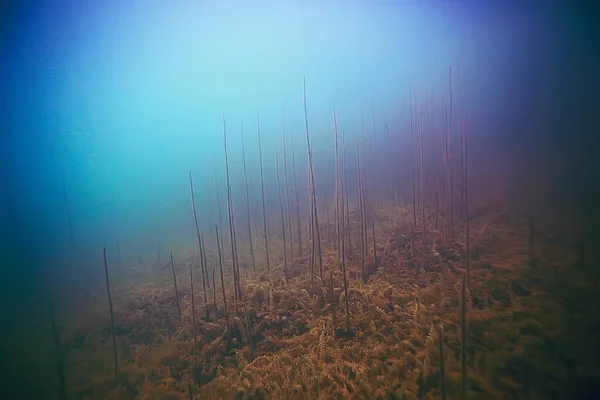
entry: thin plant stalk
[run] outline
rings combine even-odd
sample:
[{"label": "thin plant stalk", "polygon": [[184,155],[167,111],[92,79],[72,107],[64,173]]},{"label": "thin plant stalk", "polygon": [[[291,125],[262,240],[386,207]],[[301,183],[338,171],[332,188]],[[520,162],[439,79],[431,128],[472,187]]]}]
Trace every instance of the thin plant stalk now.
[{"label": "thin plant stalk", "polygon": [[450,199],[449,180],[449,173],[448,150],[448,108],[446,102],[444,105],[445,124],[445,128],[443,138],[443,150],[444,178],[444,193],[445,197],[444,202],[444,244],[447,248],[449,239],[448,236],[449,206]]},{"label": "thin plant stalk", "polygon": [[175,291],[177,308],[178,312],[179,321],[181,321],[181,311],[178,293],[178,290],[176,277],[174,264],[172,251],[171,250],[170,255],[170,256],[172,271],[174,286]]},{"label": "thin plant stalk", "polygon": [[235,263],[238,279],[237,287],[238,295],[241,302],[243,298],[242,295],[241,284],[240,265],[238,256],[237,237],[235,221],[233,214],[233,205],[232,196],[230,192],[229,199],[229,203],[231,204],[232,214],[232,223],[233,239],[234,249]]},{"label": "thin plant stalk", "polygon": [[[342,237],[342,268],[344,288],[345,298],[346,320],[346,333],[350,333],[350,323],[349,310],[348,287],[347,276],[346,271],[345,248],[345,242]],[[344,231],[342,234],[344,235]],[[343,198],[342,201],[343,203]]]},{"label": "thin plant stalk", "polygon": [[293,261],[293,235],[292,222],[291,203],[289,191],[288,176],[287,149],[286,143],[285,120],[285,111],[283,111],[282,135],[283,137],[283,153],[284,175],[285,195],[286,199],[287,213],[287,220],[289,235],[289,243],[290,247],[289,252],[290,257]]},{"label": "thin plant stalk", "polygon": [[224,150],[225,157],[226,179],[226,188],[228,216],[230,237],[233,276],[234,280],[234,291],[235,309],[237,315],[238,313],[238,305],[240,294],[238,290],[239,286],[239,280],[236,262],[236,254],[233,224],[233,211],[231,201],[231,191],[228,160],[226,127],[224,114],[222,118],[223,124]]},{"label": "thin plant stalk", "polygon": [[448,136],[449,134],[448,145],[449,176],[450,182],[450,218],[451,240],[453,244],[455,241],[454,210],[454,201],[453,178],[453,148],[452,125],[452,69],[450,66],[449,73],[449,123]]},{"label": "thin plant stalk", "polygon": [[412,200],[413,218],[411,226],[411,254],[414,260],[415,254],[415,240],[416,218],[416,204],[415,175],[414,144],[413,121],[413,102],[412,87],[410,93],[409,107],[410,111],[410,151],[412,186]]},{"label": "thin plant stalk", "polygon": [[229,341],[231,334],[229,319],[229,315],[228,311],[226,295],[225,288],[223,270],[223,260],[220,242],[219,238],[219,234],[217,226],[215,224],[215,233],[216,237],[218,254],[219,258],[219,266],[221,282],[222,295],[223,299],[225,313],[226,321],[226,325],[228,340]]},{"label": "thin plant stalk", "polygon": [[106,246],[103,249],[103,255],[105,274],[106,285],[108,302],[109,302],[109,307],[111,322],[111,331],[113,346],[114,367],[115,377],[115,381],[117,381],[119,377],[118,359],[117,354],[116,337],[115,330],[114,315],[111,294],[110,288],[110,284],[108,270],[108,266],[106,254]]},{"label": "thin plant stalk", "polygon": [[314,277],[315,253],[315,240],[314,221],[313,223],[314,215],[314,204],[312,200],[313,194],[311,175],[310,169],[309,168],[308,179],[309,208],[309,242],[310,246],[309,263],[310,279],[310,283],[311,291],[314,283]]},{"label": "thin plant stalk", "polygon": [[283,236],[283,242],[284,264],[284,277],[288,278],[288,272],[287,247],[285,219],[284,207],[283,206],[282,194],[280,178],[279,165],[279,160],[278,151],[276,151],[276,171],[277,181],[279,200],[281,219],[282,228]]},{"label": "thin plant stalk", "polygon": [[332,269],[330,269],[329,272],[330,273],[329,280],[329,300],[331,309],[332,319],[333,330],[334,336],[337,329],[336,307],[336,303],[334,289],[333,284]]},{"label": "thin plant stalk", "polygon": [[[377,268],[378,266],[377,249],[376,245],[375,226],[375,220],[373,217],[371,222],[372,224],[372,236],[374,255],[374,268]],[[384,277],[385,275],[385,270],[384,272]]]},{"label": "thin plant stalk", "polygon": [[424,155],[423,132],[423,110],[421,110],[420,117],[420,127],[419,131],[420,141],[420,175],[421,197],[422,225],[422,229],[423,235],[422,239],[423,249],[427,248],[426,247],[426,229],[425,206],[425,199],[424,164]]},{"label": "thin plant stalk", "polygon": [[345,137],[342,130],[342,144],[343,150],[342,154],[343,174],[343,178],[340,183],[341,183],[341,192],[343,196],[342,198],[346,200],[345,203],[345,207],[344,206],[344,202],[340,203],[342,204],[341,212],[343,217],[344,217],[344,207],[345,209],[345,218],[342,219],[341,224],[341,229],[347,231],[347,244],[348,256],[352,258],[352,250],[351,241],[350,228],[349,199],[348,191],[347,164],[346,166],[347,154],[345,141]]},{"label": "thin plant stalk", "polygon": [[466,319],[467,315],[466,310],[466,302],[467,280],[467,274],[463,273],[462,277],[461,292],[461,300],[460,304],[461,308],[461,326],[460,330],[461,340],[461,399],[465,400],[467,397],[467,334],[466,330],[467,326]]},{"label": "thin plant stalk", "polygon": [[246,197],[247,221],[248,227],[249,243],[253,270],[256,274],[256,268],[255,257],[253,247],[253,240],[252,236],[250,211],[249,194],[249,190],[247,170],[245,153],[244,142],[244,138],[243,127],[241,124],[241,137],[242,155],[243,165],[245,184]]},{"label": "thin plant stalk", "polygon": [[[464,124],[464,115],[465,111],[463,106],[462,97],[462,90],[460,74],[460,70],[457,70],[457,86],[458,94],[459,108],[463,114],[463,118],[461,121],[461,150],[460,157],[461,165],[465,166],[465,149],[466,147],[464,141],[465,138],[463,134]],[[466,183],[464,174],[461,178],[460,187],[462,194],[466,191],[465,187]],[[465,208],[461,208],[461,214],[464,213]],[[467,218],[463,215],[461,215],[462,218]]]},{"label": "thin plant stalk", "polygon": [[[195,352],[197,348],[196,325],[195,301],[194,290],[194,286],[193,267],[192,263],[189,263],[190,277],[191,300],[192,318],[192,330],[194,341],[194,352]],[[205,303],[206,301],[206,293],[205,295]],[[206,309],[206,304],[205,307]]]},{"label": "thin plant stalk", "polygon": [[219,186],[217,177],[217,173],[215,171],[215,189],[217,202],[219,219],[219,228],[221,233],[221,237],[220,238],[222,243],[224,243],[223,232],[224,232],[223,227],[223,222],[221,204],[219,190]]},{"label": "thin plant stalk", "polygon": [[[470,235],[469,206],[468,163],[468,140],[466,129],[466,117],[463,116],[461,133],[463,145],[463,170],[464,192],[464,203],[466,244],[466,271],[467,287],[470,287],[471,258],[470,253]],[[531,228],[532,229],[531,236],[533,239],[533,220]],[[531,247],[533,252],[533,241]]]},{"label": "thin plant stalk", "polygon": [[206,289],[205,266],[202,245],[201,236],[198,223],[193,184],[192,172],[189,170],[190,189],[192,206],[194,220],[198,243],[199,249],[199,255],[201,264],[202,280],[204,299],[204,305],[207,321],[208,319],[208,313],[207,298]]},{"label": "thin plant stalk", "polygon": [[439,213],[440,205],[438,188],[437,187],[436,174],[434,170],[432,177],[433,177],[434,194],[435,198],[436,215],[435,213],[435,227],[436,231],[438,229]]},{"label": "thin plant stalk", "polygon": [[366,245],[365,236],[365,232],[366,228],[365,223],[365,209],[363,191],[363,183],[361,167],[360,150],[357,142],[357,171],[358,193],[358,198],[359,214],[360,222],[361,244],[361,273],[362,281],[365,282],[366,281],[365,268]]},{"label": "thin plant stalk", "polygon": [[317,201],[315,180],[314,173],[314,164],[311,145],[310,144],[310,139],[308,121],[307,112],[306,89],[306,81],[304,77],[303,85],[305,125],[306,131],[306,136],[309,164],[309,176],[311,181],[312,195],[312,200],[314,215],[313,221],[315,225],[314,229],[316,233],[317,248],[319,264],[320,277],[323,282],[323,269],[321,245],[321,241],[319,225]]},{"label": "thin plant stalk", "polygon": [[265,248],[266,268],[267,273],[271,272],[270,271],[270,256],[268,234],[266,218],[265,196],[264,187],[264,179],[263,162],[261,141],[260,134],[260,117],[258,115],[257,130],[260,166],[261,188],[262,204],[263,222],[264,244]]},{"label": "thin plant stalk", "polygon": [[294,135],[290,135],[291,139],[292,165],[293,176],[294,184],[295,200],[296,210],[296,221],[297,237],[298,253],[298,257],[301,257],[302,253],[302,242],[301,219],[300,210],[299,189],[296,172],[295,158],[294,145]]},{"label": "thin plant stalk", "polygon": [[341,260],[341,229],[340,225],[341,217],[340,215],[342,210],[340,210],[340,181],[339,160],[339,156],[337,122],[336,114],[335,110],[333,111],[334,127],[335,158],[335,202],[336,206],[335,213],[336,235],[337,242],[336,246],[338,258],[338,260]]},{"label": "thin plant stalk", "polygon": [[208,265],[206,261],[206,257],[204,247],[203,239],[203,235],[201,232],[200,236],[200,240],[199,244],[200,250],[200,256],[202,277],[203,291],[203,297],[206,316],[206,321],[210,320],[209,319],[209,311],[207,295],[208,290],[207,289],[209,286]]},{"label": "thin plant stalk", "polygon": [[[206,271],[207,279],[207,281],[209,280],[208,269],[207,255],[204,241],[204,237],[202,233],[201,234],[201,253]],[[215,279],[215,267],[213,266],[212,276],[213,284],[213,303],[216,309],[216,300]],[[211,283],[207,282],[207,287],[210,285],[210,284]],[[208,313],[207,311],[207,315],[208,317]]]},{"label": "thin plant stalk", "polygon": [[[215,267],[213,264],[212,273],[212,278],[213,300],[213,304],[216,312],[217,307],[216,294],[215,272]],[[202,254],[204,259],[204,263],[207,269],[208,269],[207,255],[204,241],[204,237],[205,236],[201,235],[201,240]],[[208,273],[207,271],[207,275],[208,277]]]}]

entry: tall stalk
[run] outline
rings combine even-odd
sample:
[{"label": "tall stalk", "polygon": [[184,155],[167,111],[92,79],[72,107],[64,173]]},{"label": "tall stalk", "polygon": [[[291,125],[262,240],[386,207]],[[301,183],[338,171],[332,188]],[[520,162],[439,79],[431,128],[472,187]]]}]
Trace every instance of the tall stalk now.
[{"label": "tall stalk", "polygon": [[203,251],[202,247],[201,236],[198,223],[193,184],[192,173],[190,169],[189,174],[190,188],[192,207],[195,226],[198,241],[200,262],[201,264],[202,277],[204,305],[207,321],[209,317],[208,311],[206,288],[205,269],[205,265],[203,255]]},{"label": "tall stalk", "polygon": [[340,228],[341,215],[340,215],[343,210],[340,210],[340,174],[339,150],[338,141],[337,122],[336,113],[334,109],[333,113],[334,125],[334,133],[335,155],[335,213],[336,235],[336,239],[337,241],[336,246],[338,261],[341,260],[341,226]]},{"label": "tall stalk", "polygon": [[287,148],[286,143],[285,120],[285,112],[283,112],[282,134],[283,138],[283,152],[284,174],[285,195],[286,199],[287,213],[287,224],[288,224],[290,252],[289,254],[291,259],[293,260],[293,249],[292,218],[290,198],[288,180]]},{"label": "tall stalk", "polygon": [[412,87],[410,93],[409,105],[410,119],[410,154],[412,185],[412,199],[413,219],[411,227],[411,253],[414,260],[415,254],[415,241],[416,217],[416,204],[415,175],[414,144],[413,121],[413,102]]},{"label": "tall stalk", "polygon": [[[372,237],[374,253],[374,268],[378,268],[378,262],[376,245],[375,226],[375,218],[372,218],[371,222],[372,224]],[[385,272],[384,270],[384,274],[385,276]]]},{"label": "tall stalk", "polygon": [[[194,291],[194,287],[193,268],[192,263],[189,263],[190,277],[191,300],[192,316],[192,330],[194,341],[194,352],[195,352],[197,348],[196,325],[195,301]],[[205,295],[205,304],[206,302],[206,293]],[[205,310],[206,308],[206,303],[205,305]]]},{"label": "tall stalk", "polygon": [[450,216],[451,236],[451,240],[453,244],[455,241],[454,210],[454,200],[453,177],[453,147],[452,124],[452,100],[453,96],[452,89],[452,69],[450,66],[449,73],[449,126],[448,133],[449,137],[448,142],[448,154],[450,181]]},{"label": "tall stalk", "polygon": [[461,309],[461,325],[460,329],[461,341],[461,399],[465,400],[467,397],[467,327],[466,319],[467,317],[466,306],[467,277],[468,275],[464,272],[462,276],[461,291],[461,299],[460,303]]},{"label": "tall stalk", "polygon": [[264,181],[263,162],[261,141],[260,134],[260,118],[258,115],[257,130],[260,166],[261,188],[262,202],[263,224],[264,240],[266,263],[266,269],[267,273],[270,272],[270,259],[269,244],[267,227],[266,216],[265,198],[264,185]]},{"label": "tall stalk", "polygon": [[363,178],[362,166],[360,154],[360,147],[357,141],[357,159],[356,163],[357,167],[357,185],[358,191],[357,196],[360,225],[361,247],[361,273],[362,281],[366,282],[365,268],[365,264],[366,250],[367,246],[365,238],[365,232],[366,228],[365,223],[365,212]]},{"label": "tall stalk", "polygon": [[[342,154],[343,176],[340,183],[341,185],[341,194],[343,195],[342,199],[346,199],[344,207],[344,202],[342,202],[341,215],[342,213],[341,229],[346,231],[347,241],[348,256],[352,257],[353,252],[352,251],[350,228],[349,200],[348,189],[347,166],[347,149],[345,141],[345,137],[342,130],[342,146],[343,150]],[[344,216],[344,209],[345,207],[345,219]]]},{"label": "tall stalk", "polygon": [[313,221],[315,225],[316,237],[320,276],[320,277],[323,282],[323,268],[321,246],[321,241],[319,225],[317,201],[315,180],[314,173],[314,164],[311,145],[310,144],[310,139],[308,121],[307,112],[306,89],[305,77],[303,82],[305,126],[308,156],[309,160],[309,178],[311,182],[312,190],[312,200],[314,215]]},{"label": "tall stalk", "polygon": [[445,127],[443,135],[443,150],[442,157],[443,155],[444,177],[444,197],[445,195],[444,204],[444,245],[448,248],[448,238],[449,204],[450,200],[449,179],[449,173],[448,150],[448,107],[446,103],[444,103],[444,113],[445,117],[444,124]]},{"label": "tall stalk", "polygon": [[104,264],[107,295],[108,300],[109,304],[110,317],[111,321],[111,331],[113,346],[114,367],[115,375],[115,381],[117,381],[119,377],[118,359],[117,355],[116,338],[113,307],[110,288],[110,284],[108,271],[108,267],[106,253],[106,246],[103,249],[103,256]]},{"label": "tall stalk", "polygon": [[227,202],[230,238],[231,249],[232,265],[234,284],[234,295],[236,316],[239,313],[238,308],[238,303],[240,299],[239,284],[239,279],[236,261],[236,255],[235,240],[233,222],[233,211],[231,201],[231,192],[227,146],[227,138],[225,121],[225,117],[223,115],[223,124],[224,146],[225,160],[226,174]]},{"label": "tall stalk", "polygon": [[[348,287],[346,269],[345,254],[345,250],[344,231],[342,228],[342,236],[340,240],[341,246],[341,259],[345,298],[346,320],[346,333],[350,333],[349,305],[348,294]],[[340,190],[338,193],[340,198],[340,203],[336,202],[336,207],[338,207],[338,216],[340,211],[338,204],[340,205],[343,211],[344,200],[343,191]],[[334,133],[336,140],[336,154],[337,152],[337,120],[335,110],[333,115],[334,121]],[[331,270],[330,271],[330,281],[332,296],[333,300],[333,287],[332,283]],[[333,311],[332,318],[335,318],[335,308]],[[339,180],[339,176],[336,176],[336,180]],[[336,168],[338,171],[337,175],[339,175],[339,169]]]},{"label": "tall stalk", "polygon": [[310,169],[309,168],[308,179],[309,208],[309,236],[308,243],[310,244],[309,263],[310,283],[311,291],[314,283],[314,270],[316,254],[315,245],[316,245],[315,236],[314,213],[313,192],[313,188]]},{"label": "tall stalk", "polygon": [[420,127],[419,131],[420,141],[420,175],[421,197],[422,225],[423,236],[422,239],[423,249],[427,248],[426,247],[426,229],[425,206],[425,198],[424,163],[424,155],[423,132],[423,109],[421,109],[420,118]]},{"label": "tall stalk", "polygon": [[226,319],[226,325],[228,338],[228,342],[231,337],[231,333],[229,321],[229,315],[228,311],[226,295],[224,282],[223,267],[223,259],[220,242],[219,238],[219,234],[217,226],[215,224],[215,234],[217,243],[217,247],[219,260],[219,266],[221,282],[222,295],[223,299]]},{"label": "tall stalk", "polygon": [[217,203],[219,219],[219,227],[221,234],[221,243],[224,243],[223,232],[223,222],[221,204],[219,192],[219,185],[217,177],[217,173],[215,171],[215,188]]},{"label": "tall stalk", "polygon": [[[466,233],[466,263],[467,285],[468,289],[470,286],[470,272],[471,268],[470,251],[470,228],[469,213],[468,170],[468,145],[466,127],[466,116],[463,116],[462,123],[461,133],[463,145],[463,170],[464,192],[464,206]],[[530,237],[534,237],[532,232]],[[533,230],[533,221],[531,228]],[[532,244],[532,252],[533,250],[533,242]]]},{"label": "tall stalk", "polygon": [[256,266],[254,253],[253,248],[253,243],[251,225],[250,209],[249,196],[249,190],[247,170],[245,153],[244,140],[243,126],[241,124],[241,137],[242,155],[244,175],[245,180],[246,202],[248,231],[251,256],[253,271],[256,272]]},{"label": "tall stalk", "polygon": [[[345,242],[343,236],[342,238],[342,269],[345,297],[346,321],[346,333],[350,333],[350,323],[349,310],[348,287],[346,267]],[[341,201],[343,205],[344,200],[342,195],[342,199]],[[344,231],[342,231],[342,235],[345,235]]]},{"label": "tall stalk", "polygon": [[[217,307],[216,294],[215,273],[215,266],[213,265],[212,271],[213,301],[214,307],[216,313]],[[208,270],[208,267],[206,251],[203,234],[201,234],[201,243],[202,253],[204,261],[204,263],[207,269]],[[207,272],[207,277],[208,275],[208,271]]]},{"label": "tall stalk", "polygon": [[174,286],[176,301],[178,313],[179,320],[181,323],[181,309],[179,299],[177,283],[174,264],[172,251],[171,253],[170,251],[170,258],[172,271]]},{"label": "tall stalk", "polygon": [[284,275],[287,279],[288,275],[287,254],[287,244],[286,235],[285,216],[283,204],[281,187],[279,167],[279,160],[278,151],[276,151],[276,167],[277,183],[280,209],[282,230],[283,234],[283,241],[284,263]]},{"label": "tall stalk", "polygon": [[294,145],[294,137],[292,133],[291,138],[292,164],[295,197],[296,213],[296,221],[297,237],[298,253],[298,257],[301,257],[302,253],[302,242],[301,219],[300,210],[299,189],[296,172],[295,158]]}]

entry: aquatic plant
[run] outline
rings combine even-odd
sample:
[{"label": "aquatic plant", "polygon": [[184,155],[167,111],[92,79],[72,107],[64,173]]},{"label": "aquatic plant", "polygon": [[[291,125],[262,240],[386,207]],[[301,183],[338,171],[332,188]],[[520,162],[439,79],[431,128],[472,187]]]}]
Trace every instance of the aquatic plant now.
[{"label": "aquatic plant", "polygon": [[[207,301],[207,292],[206,287],[207,273],[204,273],[207,269],[204,258],[202,241],[200,232],[198,224],[198,220],[197,216],[193,184],[192,173],[190,169],[189,174],[190,188],[192,207],[195,227],[197,236],[199,251],[199,255],[201,266],[203,292],[204,306],[206,314],[206,318],[208,321],[209,315]],[[191,265],[190,267],[190,272],[192,275]],[[193,286],[192,287],[192,297],[193,295]],[[192,281],[194,276],[191,276]],[[195,319],[195,313],[194,316]]]},{"label": "aquatic plant", "polygon": [[[322,282],[323,278],[323,269],[321,243],[321,236],[319,226],[318,210],[314,172],[314,166],[313,155],[310,140],[307,109],[306,90],[306,79],[304,76],[303,81],[304,116],[307,148],[309,169],[309,187],[311,192],[310,196],[311,210],[312,208],[311,217],[311,232],[313,232],[312,240],[313,254],[315,250],[315,245],[319,263],[319,275]],[[312,284],[312,277],[311,279],[311,286]]]},{"label": "aquatic plant", "polygon": [[267,273],[270,272],[270,263],[269,240],[269,235],[267,229],[266,215],[265,204],[264,181],[263,162],[261,141],[260,134],[260,114],[257,117],[257,137],[259,153],[260,167],[261,196],[262,202],[263,226],[264,245],[265,249],[266,269]]},{"label": "aquatic plant", "polygon": [[279,159],[278,150],[276,150],[276,169],[277,183],[280,211],[282,229],[283,247],[283,260],[284,258],[283,269],[284,276],[287,280],[288,274],[288,266],[287,247],[285,219],[284,208],[282,197],[281,184],[280,180],[279,165]]},{"label": "aquatic plant", "polygon": [[219,267],[221,282],[222,293],[224,306],[225,315],[227,331],[228,339],[232,338],[231,337],[231,330],[229,320],[229,315],[227,306],[227,302],[225,288],[223,272],[222,252],[219,238],[218,229],[215,225],[215,234],[217,242],[217,247],[219,263]]},{"label": "aquatic plant", "polygon": [[248,182],[248,177],[246,163],[246,158],[244,144],[244,138],[243,125],[244,124],[240,123],[240,128],[241,146],[243,166],[245,187],[246,199],[246,206],[247,218],[248,232],[249,244],[251,256],[253,270],[256,274],[256,265],[254,251],[254,246],[252,237],[252,233],[250,215],[250,202]]},{"label": "aquatic plant", "polygon": [[170,255],[171,265],[173,280],[174,292],[175,290],[176,306],[177,308],[179,321],[181,322],[181,309],[180,305],[178,289],[174,263],[173,258],[173,254],[171,250]]},{"label": "aquatic plant", "polygon": [[114,365],[115,381],[118,380],[119,376],[118,360],[117,353],[117,349],[115,331],[114,315],[111,294],[107,260],[106,253],[106,246],[103,249],[103,255],[106,285],[106,289],[109,306],[111,325],[111,331],[113,346]]},{"label": "aquatic plant", "polygon": [[239,274],[239,264],[237,254],[236,234],[231,196],[231,190],[228,159],[227,144],[227,134],[224,114],[222,118],[223,124],[224,152],[225,158],[227,204],[230,238],[232,265],[232,269],[234,280],[234,302],[236,315],[239,313],[238,308],[238,304],[242,296],[240,279]]}]

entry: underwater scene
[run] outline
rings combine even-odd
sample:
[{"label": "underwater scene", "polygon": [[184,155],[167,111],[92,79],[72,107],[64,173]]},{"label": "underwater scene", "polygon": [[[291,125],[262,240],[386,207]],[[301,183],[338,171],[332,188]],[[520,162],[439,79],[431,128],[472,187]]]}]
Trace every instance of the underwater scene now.
[{"label": "underwater scene", "polygon": [[593,399],[600,394],[600,317],[597,164],[594,136],[600,129],[596,7],[574,6],[574,2],[380,1],[31,1],[3,4],[3,47],[7,53],[6,110],[2,148],[2,322],[2,399],[99,400],[262,399]]}]

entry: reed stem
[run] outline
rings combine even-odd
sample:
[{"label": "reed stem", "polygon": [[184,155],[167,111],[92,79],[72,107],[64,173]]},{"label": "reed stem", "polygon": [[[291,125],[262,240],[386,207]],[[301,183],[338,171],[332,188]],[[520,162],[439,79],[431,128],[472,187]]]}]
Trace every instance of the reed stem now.
[{"label": "reed stem", "polygon": [[189,173],[190,189],[193,214],[198,243],[199,249],[199,255],[201,266],[202,278],[204,305],[206,316],[207,322],[209,317],[208,311],[206,290],[205,265],[204,261],[202,243],[201,236],[198,223],[193,184],[192,173],[190,169]]},{"label": "reed stem", "polygon": [[[192,330],[194,341],[194,354],[197,348],[196,325],[195,301],[194,290],[194,286],[193,267],[192,263],[189,263],[190,277],[191,300],[192,316]],[[206,302],[206,296],[205,298],[205,302]],[[206,308],[206,304],[205,303],[205,308]]]},{"label": "reed stem", "polygon": [[278,151],[276,151],[276,171],[278,192],[280,209],[282,229],[283,238],[284,268],[284,277],[288,278],[287,244],[286,235],[285,216],[283,204],[281,187],[279,167],[279,160]]},{"label": "reed stem", "polygon": [[222,118],[223,124],[224,150],[225,157],[226,179],[226,187],[227,203],[231,250],[232,262],[232,269],[234,281],[234,291],[235,309],[236,315],[239,314],[238,304],[240,300],[239,279],[237,265],[237,260],[235,242],[235,234],[233,222],[233,212],[231,198],[231,191],[229,170],[227,146],[227,138],[225,120],[224,114]]},{"label": "reed stem", "polygon": [[178,290],[176,277],[174,264],[172,251],[171,250],[170,255],[170,256],[172,271],[174,285],[176,300],[177,307],[179,319],[180,322],[181,320],[181,311],[178,293]]},{"label": "reed stem", "polygon": [[318,206],[314,173],[314,164],[312,150],[310,143],[310,139],[308,121],[307,112],[306,89],[306,81],[304,77],[303,83],[305,124],[306,132],[306,136],[309,164],[309,179],[311,180],[312,198],[314,217],[313,222],[315,225],[314,229],[316,233],[317,248],[319,264],[320,277],[323,282],[323,269],[321,245],[321,241],[318,214]]},{"label": "reed stem", "polygon": [[256,268],[255,257],[253,247],[253,242],[251,226],[250,208],[249,197],[249,190],[247,170],[245,153],[244,140],[243,126],[241,124],[241,139],[242,155],[244,175],[245,183],[246,199],[247,219],[249,240],[249,244],[250,248],[253,270],[256,274]]},{"label": "reed stem", "polygon": [[216,237],[218,254],[219,258],[219,266],[221,282],[221,286],[224,305],[225,314],[226,320],[226,326],[228,338],[228,343],[231,337],[231,331],[230,329],[229,316],[225,288],[223,270],[223,260],[220,242],[219,238],[219,234],[217,226],[215,224],[215,233]]},{"label": "reed stem", "polygon": [[261,141],[260,134],[260,116],[258,116],[257,129],[258,142],[260,165],[261,191],[262,199],[263,226],[264,238],[265,253],[266,263],[266,270],[268,274],[270,271],[270,258],[269,245],[267,225],[266,218],[265,195],[264,188],[264,181],[263,162]]},{"label": "reed stem", "polygon": [[106,253],[106,246],[103,249],[103,254],[106,284],[108,303],[109,301],[109,307],[111,323],[111,330],[113,346],[114,367],[115,373],[115,381],[117,381],[119,377],[118,359],[117,354],[116,339],[115,330],[114,315],[111,294],[107,260]]}]

